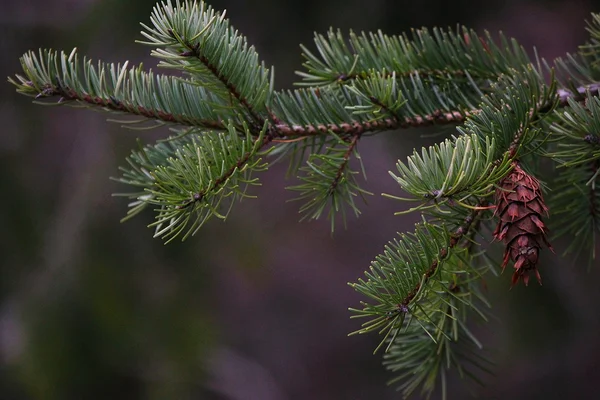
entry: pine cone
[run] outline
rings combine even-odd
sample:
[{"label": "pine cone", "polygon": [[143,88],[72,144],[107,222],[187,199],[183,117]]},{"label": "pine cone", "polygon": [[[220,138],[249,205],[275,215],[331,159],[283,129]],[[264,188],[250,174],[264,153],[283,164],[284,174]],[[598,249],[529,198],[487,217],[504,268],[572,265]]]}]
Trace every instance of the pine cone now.
[{"label": "pine cone", "polygon": [[541,285],[541,278],[537,268],[539,252],[543,244],[552,249],[546,238],[546,227],[542,219],[542,214],[547,214],[548,209],[544,202],[538,181],[520,168],[519,164],[515,162],[512,172],[501,181],[495,193],[495,200],[496,208],[495,215],[499,216],[500,220],[494,232],[494,237],[506,245],[502,267],[503,271],[511,258],[514,263],[514,272],[512,278],[512,286],[522,278],[525,285],[528,285],[530,272],[534,272]]}]

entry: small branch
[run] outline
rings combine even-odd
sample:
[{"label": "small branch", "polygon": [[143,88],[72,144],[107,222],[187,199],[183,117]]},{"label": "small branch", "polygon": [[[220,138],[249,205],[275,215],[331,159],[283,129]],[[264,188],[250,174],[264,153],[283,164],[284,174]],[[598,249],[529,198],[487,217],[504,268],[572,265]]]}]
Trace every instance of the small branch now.
[{"label": "small branch", "polygon": [[[529,123],[534,123],[537,121],[533,119],[536,118],[538,114],[544,114],[550,112],[555,106],[559,107],[563,107],[568,106],[568,101],[565,99],[571,97],[563,97],[568,95],[563,93],[561,94],[559,93],[559,100],[557,105],[552,101],[546,104],[537,104],[535,108],[531,109],[528,114],[529,114]],[[510,145],[508,149],[509,155],[511,159],[514,159],[515,157],[522,138],[526,131],[526,127],[521,125],[515,134],[513,140]],[[558,92],[561,92],[559,89]]]},{"label": "small branch", "polygon": [[355,121],[336,124],[320,124],[303,126],[301,125],[289,125],[282,122],[271,127],[269,131],[271,136],[278,137],[314,136],[325,134],[332,132],[338,135],[344,135],[348,136],[361,135],[366,132],[389,130],[404,128],[423,127],[427,126],[462,123],[473,112],[463,112],[455,111],[447,112],[439,111],[432,114],[421,116],[407,117],[403,120],[396,118],[387,118],[370,121]]},{"label": "small branch", "polygon": [[[427,78],[433,77],[440,78],[448,78],[452,79],[459,78],[463,78],[467,77],[466,69],[453,70],[441,69],[414,69],[407,71],[395,71],[395,76],[402,78],[407,78],[416,75]],[[355,79],[363,79],[368,76],[368,71],[363,71],[351,74],[340,73],[336,80],[340,83]],[[481,44],[490,57],[493,57],[490,47],[486,40],[480,36],[478,38]],[[497,77],[497,74],[492,73],[488,74],[483,73],[478,78],[485,79],[493,79]],[[467,46],[471,46],[471,43],[469,35],[465,34],[463,38],[464,42]],[[383,75],[386,77],[391,77],[394,72],[390,72]],[[472,77],[477,75],[477,71],[471,71],[471,75]],[[354,55],[358,58],[358,53]]]},{"label": "small branch", "polygon": [[192,56],[196,58],[218,79],[247,111],[254,121],[257,129],[262,129],[265,121],[253,108],[232,83],[228,80],[226,76],[221,73],[215,65],[210,62],[211,61],[199,52],[199,42],[194,45],[188,42],[182,43],[190,50],[180,54],[183,56]]},{"label": "small branch", "polygon": [[343,156],[343,161],[338,169],[337,173],[329,188],[329,193],[333,193],[338,185],[343,175],[345,169],[349,162],[351,156],[358,143],[361,134],[354,134],[350,142],[347,150]]},{"label": "small branch", "polygon": [[[568,99],[573,99],[578,102],[585,102],[587,90],[594,96],[598,96],[600,91],[600,83],[594,83],[578,87],[576,93],[574,93],[570,90],[561,88],[557,90],[559,97],[558,107],[560,108],[568,106]],[[410,71],[400,72],[396,71],[395,73],[397,78],[404,78],[416,75],[423,77],[440,77],[446,75],[450,75],[453,77],[466,77],[465,71],[461,70],[412,70]],[[364,79],[368,76],[366,72],[360,72],[356,73],[350,74],[341,73],[337,76],[336,81],[341,83],[357,79]],[[384,77],[388,78],[393,76],[393,72],[389,72],[382,75]],[[485,78],[488,79],[493,79],[496,75]]]},{"label": "small branch", "polygon": [[218,130],[223,130],[227,128],[222,121],[210,120],[201,120],[182,115],[176,115],[159,110],[153,110],[140,106],[136,106],[121,101],[112,96],[108,98],[104,98],[97,96],[91,96],[88,94],[83,95],[78,93],[71,89],[64,88],[59,85],[56,87],[47,87],[34,98],[38,99],[44,97],[60,96],[58,103],[62,103],[69,100],[83,102],[95,106],[103,107],[112,111],[123,112],[142,116],[146,118],[165,122],[178,124],[186,126],[201,127]]},{"label": "small branch", "polygon": [[[291,125],[281,121],[273,112],[269,112],[270,125],[266,135],[272,138],[291,138],[315,136],[331,133],[348,137],[377,131],[425,127],[436,125],[457,124],[463,123],[469,116],[477,114],[479,110],[475,109],[468,111],[450,111],[446,112],[439,110],[431,114],[400,119],[396,117],[385,118],[372,121],[353,121],[336,124]],[[62,87],[59,82],[56,86],[47,86],[35,97],[38,99],[43,97],[60,96],[59,103],[71,100],[75,100],[89,104],[106,108],[110,110],[124,112],[170,123],[219,130],[225,129],[223,122],[214,120],[200,120],[181,115],[177,115],[130,104],[125,103],[112,96],[108,98],[80,94],[71,89]],[[265,120],[253,110],[252,106],[241,95],[233,85],[204,57],[198,56],[201,62],[220,80],[247,111],[255,123],[253,129],[262,128]],[[587,90],[593,95],[600,95],[600,83],[595,83],[590,85],[579,87],[577,93],[564,89],[559,89],[557,93],[559,97],[557,107],[568,107],[568,100],[573,99],[579,102],[585,101]],[[510,151],[515,151],[518,141],[516,136]],[[543,112],[545,107],[540,107],[538,111]]]},{"label": "small branch", "polygon": [[437,272],[439,265],[439,260],[443,259],[447,256],[450,249],[454,248],[469,231],[471,225],[481,210],[474,210],[470,215],[465,218],[462,225],[457,228],[455,232],[451,236],[450,241],[447,247],[441,249],[436,260],[431,265],[424,275],[424,280],[418,283],[398,305],[398,312],[408,312],[408,304],[414,299],[421,288],[421,282],[425,283]]},{"label": "small branch", "polygon": [[[254,151],[250,151],[245,154],[243,158],[241,159],[234,165],[222,175],[214,181],[212,185],[201,192],[194,193],[191,199],[180,205],[175,207],[180,210],[187,208],[193,204],[202,200],[206,194],[214,191],[227,181],[234,173],[238,169],[242,168],[249,160],[255,152]],[[262,149],[265,146],[272,140],[266,136],[258,150]]]},{"label": "small branch", "polygon": [[[479,108],[468,111],[443,111],[439,110],[431,114],[421,116],[409,117],[402,119],[393,116],[386,118],[370,121],[355,121],[333,124],[291,125],[284,123],[274,114],[270,111],[270,120],[274,123],[268,130],[268,136],[283,138],[304,137],[322,135],[331,132],[338,135],[352,136],[370,132],[389,130],[426,127],[435,125],[458,124],[464,123],[467,118],[480,112]],[[600,84],[594,84],[578,88],[577,95],[567,90],[561,89],[557,91],[559,98],[557,107],[568,107],[568,99],[572,98],[580,102],[585,101],[585,94],[588,90],[594,95],[599,95],[600,89]],[[520,128],[509,150],[514,153],[525,130]],[[536,113],[542,113],[550,109],[552,105],[540,105],[536,110],[532,110],[531,118]],[[379,102],[374,98],[370,98],[373,103],[387,109],[384,105]]]},{"label": "small branch", "polygon": [[[275,137],[306,137],[326,134],[330,132],[339,135],[351,136],[368,132],[399,129],[427,127],[434,125],[459,124],[464,122],[468,117],[480,113],[479,108],[467,111],[443,111],[439,110],[431,114],[421,116],[407,117],[402,120],[394,117],[362,122],[354,121],[337,124],[290,125],[282,122],[273,113],[270,118],[275,124],[269,128],[269,135]],[[557,91],[559,98],[557,107],[568,107],[568,99],[572,98],[579,102],[585,101],[585,95],[588,90],[594,95],[600,95],[600,83],[579,87],[576,94],[563,88]],[[511,146],[511,151],[515,151],[524,130],[522,128]],[[544,112],[552,106],[542,105],[534,112]]]}]

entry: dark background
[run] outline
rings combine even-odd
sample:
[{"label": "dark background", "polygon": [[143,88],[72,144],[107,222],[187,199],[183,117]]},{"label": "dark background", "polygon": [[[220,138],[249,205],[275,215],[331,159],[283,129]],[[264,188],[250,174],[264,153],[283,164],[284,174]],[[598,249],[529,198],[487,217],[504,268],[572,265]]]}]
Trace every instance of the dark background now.
[{"label": "dark background", "polygon": [[[386,172],[416,147],[432,142],[422,131],[390,132],[366,139],[360,144],[369,177],[366,187],[374,193],[360,219],[349,218],[348,228],[330,236],[328,222],[297,223],[297,204],[285,202],[294,195],[282,189],[294,181],[284,181],[285,165],[276,165],[264,176],[259,198],[239,204],[226,224],[214,220],[187,242],[164,246],[145,225],[153,220],[149,212],[124,225],[118,222],[126,210],[126,201],[110,194],[125,189],[107,178],[115,175],[138,137],[147,142],[166,136],[167,131],[133,132],[105,122],[108,115],[64,107],[52,108],[36,106],[5,82],[0,91],[0,399],[394,399],[401,396],[384,383],[391,377],[380,365],[381,356],[371,354],[379,338],[373,335],[346,337],[360,325],[346,310],[362,300],[346,283],[357,279],[396,232],[410,230],[418,216],[393,217],[393,212],[408,206],[379,196],[381,192],[398,194],[398,187]],[[599,270],[545,252],[541,269],[545,286],[516,287],[509,292],[509,274],[487,280],[496,319],[476,330],[497,365],[485,388],[472,388],[476,398],[517,399],[595,399],[600,372]],[[572,51],[587,38],[583,23],[600,4],[589,1],[505,1],[501,2],[443,1],[257,1],[215,0],[210,3],[217,9],[226,9],[233,25],[246,35],[268,65],[276,65],[278,88],[290,87],[302,62],[298,43],[312,44],[312,32],[334,28],[399,33],[414,27],[465,24],[480,30],[503,31],[548,59]],[[111,62],[129,61],[154,67],[149,48],[133,43],[141,38],[139,22],[148,23],[153,1],[94,0],[12,1],[0,1],[0,77],[20,72],[18,57],[27,50],[45,47],[68,50],[78,46],[80,53]],[[468,397],[467,387],[454,379],[449,386],[451,400]],[[553,244],[559,255],[566,247],[559,240]],[[491,247],[499,258],[503,247],[495,244]]]}]

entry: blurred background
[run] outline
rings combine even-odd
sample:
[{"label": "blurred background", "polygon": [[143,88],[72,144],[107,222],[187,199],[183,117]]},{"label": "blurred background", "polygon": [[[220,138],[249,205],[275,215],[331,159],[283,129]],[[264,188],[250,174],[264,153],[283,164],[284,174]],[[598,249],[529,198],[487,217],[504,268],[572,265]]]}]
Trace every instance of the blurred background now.
[{"label": "blurred background", "polygon": [[[126,200],[110,196],[125,189],[112,181],[138,137],[148,143],[167,135],[167,130],[131,132],[106,122],[107,114],[62,107],[53,108],[36,106],[6,83],[0,86],[0,343],[0,400],[77,399],[397,399],[400,394],[384,383],[392,376],[381,367],[381,355],[371,355],[379,339],[376,335],[346,337],[360,325],[346,311],[363,300],[346,283],[360,278],[372,259],[397,232],[410,230],[418,216],[393,217],[392,213],[407,206],[378,195],[383,192],[398,194],[398,187],[388,175],[396,160],[435,140],[422,130],[383,133],[360,143],[368,174],[367,188],[374,193],[359,219],[349,218],[348,228],[330,235],[328,222],[298,223],[297,204],[286,202],[294,196],[285,190],[285,164],[275,165],[264,176],[258,199],[238,204],[228,222],[212,221],[190,240],[164,246],[146,226],[154,218],[149,212],[123,225],[118,221],[126,211]],[[516,287],[509,291],[509,274],[487,280],[495,320],[475,329],[496,363],[494,377],[486,377],[486,387],[469,387],[454,379],[449,386],[450,398],[521,399],[595,399],[600,372],[599,267],[586,272],[584,265],[545,252],[541,269],[545,286]],[[485,2],[428,0],[411,1],[267,0],[260,1],[212,0],[210,5],[227,11],[233,25],[247,36],[268,65],[276,65],[277,88],[290,88],[302,61],[298,43],[311,44],[313,31],[324,32],[330,27],[396,34],[420,26],[454,26],[458,23],[515,37],[530,50],[535,44],[541,57],[552,58],[573,50],[587,38],[583,21],[600,10],[599,0]],[[133,43],[141,38],[139,22],[148,23],[154,0],[4,0],[0,4],[0,77],[20,73],[19,55],[38,47],[72,50],[110,62],[129,61],[154,67],[149,48]],[[564,243],[553,243],[558,255],[565,249]],[[491,246],[500,258],[502,245]]]}]

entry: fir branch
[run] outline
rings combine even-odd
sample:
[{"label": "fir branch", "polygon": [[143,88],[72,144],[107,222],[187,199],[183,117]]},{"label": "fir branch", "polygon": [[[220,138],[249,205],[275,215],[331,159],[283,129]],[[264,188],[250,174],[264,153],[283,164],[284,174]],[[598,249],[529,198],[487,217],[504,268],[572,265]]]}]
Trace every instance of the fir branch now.
[{"label": "fir branch", "polygon": [[413,198],[403,198],[385,194],[386,197],[406,201],[418,201],[420,205],[397,214],[412,212],[418,210],[426,210],[439,207],[447,202],[464,205],[470,207],[466,202],[473,197],[486,197],[491,195],[498,181],[511,170],[511,159],[508,152],[504,152],[501,158],[495,158],[498,153],[496,141],[487,137],[483,140],[476,134],[464,135],[452,140],[448,139],[441,143],[422,150],[421,154],[416,152],[408,158],[407,162],[398,161],[397,166],[399,174],[389,173],[403,190],[413,195]]},{"label": "fir branch", "polygon": [[206,67],[219,80],[247,111],[252,118],[256,126],[260,127],[263,126],[265,121],[263,117],[259,115],[246,97],[242,96],[241,92],[234,85],[223,73],[219,71],[216,65],[210,63],[209,59],[198,52],[198,46],[192,46],[194,52],[193,55],[197,57]]},{"label": "fir branch", "polygon": [[331,231],[335,229],[335,215],[341,211],[344,224],[346,220],[345,204],[358,216],[360,212],[354,200],[355,196],[362,196],[364,201],[364,195],[371,194],[358,186],[356,179],[357,171],[352,170],[348,164],[352,155],[360,162],[360,157],[357,151],[357,147],[360,136],[356,135],[347,140],[337,136],[333,135],[323,153],[316,152],[310,155],[305,166],[299,169],[301,184],[287,188],[300,194],[293,200],[305,202],[300,208],[300,212],[304,214],[301,220],[310,219],[318,219],[327,209],[327,217],[331,222]]},{"label": "fir branch", "polygon": [[483,98],[478,113],[474,113],[462,126],[456,129],[463,134],[475,134],[482,138],[493,137],[496,141],[496,154],[492,157],[499,160],[503,157],[502,153],[508,151],[511,158],[518,158],[521,154],[538,151],[540,139],[538,135],[542,132],[540,126],[547,117],[551,116],[558,102],[555,79],[551,78],[550,86],[545,83],[539,71],[529,65],[520,70],[516,70],[511,74],[501,76],[497,83],[493,84],[494,91]]},{"label": "fir branch", "polygon": [[421,115],[413,117],[406,117],[401,120],[394,118],[387,118],[370,121],[356,121],[333,124],[310,124],[304,125],[280,123],[275,125],[273,131],[280,137],[306,137],[331,133],[338,135],[349,136],[361,135],[365,133],[401,129],[428,127],[436,125],[456,125],[462,123],[471,114],[466,112],[462,113],[457,111],[445,112],[438,110],[429,115]]},{"label": "fir branch", "polygon": [[121,178],[111,178],[112,180],[138,188],[142,190],[134,193],[118,193],[112,195],[114,196],[125,197],[135,200],[129,204],[129,209],[126,216],[120,222],[125,222],[141,212],[150,204],[146,201],[153,196],[146,191],[155,187],[155,179],[152,172],[160,166],[165,165],[170,158],[176,156],[177,150],[195,143],[195,135],[201,134],[193,129],[184,131],[175,137],[159,142],[155,145],[142,146],[141,142],[138,140],[138,150],[133,150],[130,156],[126,158],[129,167],[118,167],[122,174]]},{"label": "fir branch", "polygon": [[349,283],[355,290],[373,300],[373,304],[361,301],[362,309],[349,308],[353,314],[350,318],[370,318],[367,322],[363,323],[360,329],[350,334],[360,334],[378,330],[385,334],[382,344],[391,332],[401,327],[405,316],[411,311],[402,304],[434,263],[438,265],[440,261],[436,258],[447,246],[450,240],[450,234],[441,227],[424,222],[416,225],[414,233],[400,234],[400,239],[389,242],[385,247],[383,254],[378,255],[372,263],[369,271],[365,271],[366,280],[359,278],[358,283]]},{"label": "fir branch", "polygon": [[372,70],[381,71],[385,70],[394,72],[399,79],[417,75],[439,81],[467,81],[475,77],[480,88],[485,88],[501,74],[530,63],[529,58],[523,48],[513,39],[509,41],[501,33],[498,46],[488,32],[479,37],[475,32],[464,27],[455,30],[434,28],[431,32],[425,28],[412,31],[412,35],[389,36],[381,32],[358,35],[350,31],[348,42],[339,31],[330,30],[326,35],[315,34],[315,44],[319,55],[313,54],[306,46],[302,46],[306,72],[296,72],[305,80],[299,85],[326,85],[336,83],[347,83],[352,80],[366,78]]},{"label": "fir branch", "polygon": [[351,334],[361,334],[377,330],[384,334],[382,345],[391,333],[397,334],[407,315],[415,316],[415,311],[419,309],[418,300],[436,294],[432,290],[432,279],[437,276],[436,282],[439,282],[441,266],[453,255],[465,249],[456,249],[457,245],[468,232],[474,219],[481,210],[472,210],[465,218],[462,224],[451,234],[442,227],[425,222],[416,225],[415,234],[401,234],[401,239],[389,243],[385,248],[384,253],[376,257],[371,265],[370,272],[365,272],[367,280],[359,279],[357,283],[348,283],[357,291],[374,300],[375,304],[361,302],[363,309],[349,308],[355,314],[351,318],[366,317],[372,318]]},{"label": "fir branch", "polygon": [[467,91],[458,88],[450,84],[443,88],[416,75],[399,81],[392,76],[387,78],[380,73],[373,73],[369,78],[349,86],[302,89],[274,93],[271,111],[279,122],[274,128],[277,136],[306,136],[319,135],[331,131],[338,135],[352,135],[391,129],[430,126],[436,124],[454,124],[462,122],[481,100],[482,93],[473,88]]},{"label": "fir branch", "polygon": [[86,57],[81,64],[74,49],[70,54],[39,50],[39,55],[29,51],[20,59],[25,74],[8,80],[17,87],[18,92],[39,99],[43,97],[59,97],[57,104],[98,107],[108,111],[137,115],[160,122],[222,130],[226,128],[224,120],[233,119],[240,127],[243,122],[235,113],[223,106],[219,99],[206,90],[183,79],[146,72],[139,67],[128,68],[127,62],[122,65],[99,63],[95,66]]},{"label": "fir branch", "polygon": [[463,238],[468,233],[473,222],[481,211],[482,210],[475,210],[463,220],[463,224],[456,229],[449,239],[448,246],[441,249],[440,250],[437,257],[426,271],[422,280],[418,282],[415,286],[402,300],[398,305],[398,312],[408,309],[409,305],[415,298],[422,288],[437,271],[440,265],[440,260],[443,260],[447,258],[450,250],[454,248]]},{"label": "fir branch", "polygon": [[[499,82],[491,85],[494,91],[482,99],[482,93],[472,86],[470,92],[456,86],[443,92],[434,83],[425,81],[416,75],[407,80],[398,79],[393,74],[387,78],[385,73],[372,73],[368,78],[347,87],[335,88],[303,89],[292,92],[275,93],[273,113],[279,123],[273,127],[276,136],[295,137],[305,137],[325,134],[330,131],[338,135],[350,135],[385,130],[448,124],[460,124],[482,113],[480,102],[499,113],[504,114],[509,127],[514,126],[513,114],[529,128],[529,121],[550,113],[556,106],[556,89],[554,81],[547,87],[537,71],[529,65],[519,70],[510,70],[509,74],[501,76]],[[509,135],[509,130],[505,129],[507,144],[504,148],[508,148],[515,138],[513,134],[518,126]],[[560,100],[571,96],[570,92],[561,92]],[[489,112],[481,116],[478,120],[489,120]],[[330,119],[319,124],[314,124],[314,120]],[[523,133],[532,133],[527,128]],[[522,98],[525,103],[519,105]]]},{"label": "fir branch", "polygon": [[155,237],[163,237],[169,242],[182,233],[184,240],[195,233],[204,223],[212,217],[226,219],[235,200],[250,197],[246,192],[247,187],[259,185],[259,180],[251,177],[253,173],[265,170],[267,166],[258,155],[259,150],[269,141],[263,132],[255,138],[247,127],[245,137],[241,137],[231,123],[226,132],[206,132],[200,135],[188,135],[177,140],[177,149],[173,151],[163,144],[146,148],[128,159],[132,169],[123,169],[124,173],[119,181],[131,185],[141,187],[142,191],[122,195],[134,199],[128,217],[138,213],[148,204],[157,205],[156,221],[149,226],[155,227]]},{"label": "fir branch", "polygon": [[142,34],[149,40],[141,43],[159,47],[151,53],[161,59],[160,66],[182,70],[195,82],[205,86],[225,100],[233,97],[244,108],[252,121],[252,127],[257,133],[261,130],[265,120],[263,115],[269,102],[272,90],[273,76],[258,60],[258,55],[252,46],[248,46],[247,39],[230,26],[225,14],[217,12],[203,2],[189,1],[184,2],[168,0],[155,6],[151,15],[152,27],[142,24],[145,29]]},{"label": "fir branch", "polygon": [[261,137],[256,143],[255,147],[251,151],[247,151],[242,157],[227,170],[211,182],[211,185],[205,188],[201,192],[193,193],[191,199],[187,201],[176,207],[181,210],[189,207],[195,203],[202,201],[207,194],[216,191],[230,179],[238,170],[243,170],[249,161],[263,146],[269,142],[268,138]]},{"label": "fir branch", "polygon": [[[481,289],[480,279],[491,268],[490,264],[477,267],[476,255],[469,250],[475,242],[474,237],[482,218],[483,207],[466,214],[451,236],[449,249],[444,259],[444,269],[437,264],[437,270],[427,279],[423,278],[418,284],[428,286],[427,291],[420,287],[414,289],[415,297],[397,305],[397,309],[386,314],[389,330],[385,340],[387,344],[383,364],[388,370],[399,374],[387,384],[401,384],[398,388],[406,398],[421,385],[421,394],[429,398],[438,383],[442,384],[442,398],[446,391],[445,381],[446,373],[455,370],[462,377],[469,377],[481,384],[477,374],[483,371],[490,373],[490,363],[478,353],[483,347],[467,327],[467,314],[470,312],[480,317],[483,321],[487,320],[487,310],[490,306]],[[452,219],[465,214],[459,209],[457,213],[452,215]]]},{"label": "fir branch", "polygon": [[[478,114],[482,111],[478,107],[467,111],[450,111],[436,110],[430,114],[418,115],[413,117],[395,118],[382,118],[370,121],[356,121],[331,124],[310,124],[304,125],[283,123],[273,112],[272,118],[275,123],[270,129],[271,135],[275,137],[301,138],[319,135],[324,135],[331,132],[337,135],[350,136],[372,132],[403,129],[428,127],[436,125],[459,125],[463,123],[470,117]],[[600,83],[577,87],[575,93],[566,89],[557,89],[558,101],[556,108],[568,107],[570,98],[580,102],[586,100],[581,95],[589,91],[592,95],[597,96],[600,90]],[[547,113],[551,110],[547,104],[537,106],[540,112]],[[384,104],[380,103],[377,98],[371,97],[373,104],[385,108]]]},{"label": "fir branch", "polygon": [[[478,288],[478,274],[474,274],[463,282],[461,288],[453,283],[441,296],[436,297],[437,303],[429,305],[440,310],[419,325],[406,320],[401,333],[390,339],[383,363],[387,370],[397,374],[388,384],[399,384],[398,388],[406,399],[420,387],[423,398],[430,398],[435,388],[441,383],[442,399],[447,397],[446,379],[449,372],[456,371],[462,377],[472,378],[476,383],[481,383],[477,375],[483,371],[491,374],[490,367],[491,363],[480,354],[482,345],[467,327],[467,313],[479,304],[486,304],[486,300],[482,298]],[[485,320],[487,315],[479,314]]]},{"label": "fir branch", "polygon": [[[600,98],[600,14],[588,25],[592,40],[577,53],[555,61],[552,67],[536,58],[534,65],[518,42],[500,37],[500,43],[465,28],[420,30],[401,36],[350,33],[348,40],[334,31],[314,37],[318,55],[303,47],[306,71],[297,73],[304,79],[299,90],[274,92],[272,70],[265,68],[254,48],[231,26],[225,16],[200,1],[165,1],[156,5],[143,33],[161,66],[177,70],[183,77],[164,76],[118,64],[79,62],[75,51],[68,55],[51,51],[29,52],[20,59],[24,73],[8,79],[20,93],[40,99],[55,97],[59,103],[139,116],[160,124],[177,124],[186,127],[177,137],[133,152],[119,181],[137,189],[124,195],[132,200],[126,220],[151,205],[155,207],[154,235],[168,240],[193,235],[209,218],[227,218],[234,201],[249,197],[247,187],[260,184],[253,174],[268,168],[260,157],[269,152],[290,156],[290,172],[299,172],[301,183],[291,189],[299,192],[301,218],[318,218],[326,211],[333,227],[336,214],[348,208],[359,215],[355,198],[368,193],[358,185],[350,158],[361,162],[357,143],[370,132],[456,123],[459,135],[414,154],[405,162],[398,161],[396,182],[420,204],[407,211],[424,210],[423,223],[389,243],[371,264],[365,278],[349,285],[369,299],[352,315],[369,319],[354,334],[379,330],[386,345],[385,366],[398,373],[406,396],[421,386],[423,395],[430,395],[438,380],[445,391],[445,372],[451,368],[467,375],[463,361],[485,369],[474,349],[482,347],[466,326],[467,310],[486,318],[479,305],[488,303],[476,284],[491,266],[478,267],[475,236],[486,213],[488,196],[518,160],[545,152],[560,168],[553,185],[552,212],[562,217],[557,233],[574,237],[569,251],[589,248],[593,260],[595,241],[600,229]],[[543,77],[541,64],[551,73],[549,84]]]}]

